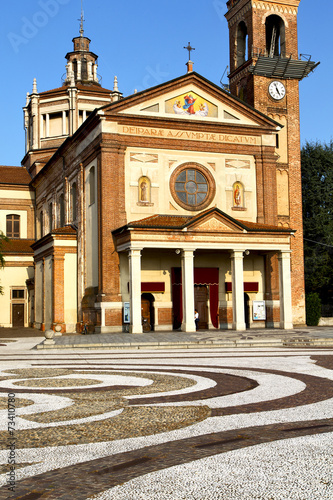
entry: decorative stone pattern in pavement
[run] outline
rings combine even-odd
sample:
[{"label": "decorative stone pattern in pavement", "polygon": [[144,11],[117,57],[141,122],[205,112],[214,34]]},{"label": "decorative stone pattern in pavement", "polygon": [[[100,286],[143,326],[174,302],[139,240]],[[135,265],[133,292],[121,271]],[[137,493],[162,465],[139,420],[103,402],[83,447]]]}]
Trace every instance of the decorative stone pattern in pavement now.
[{"label": "decorative stone pattern in pavement", "polygon": [[[160,432],[164,432],[189,426],[210,416],[210,409],[205,407],[152,408],[148,407],[127,408],[119,415],[99,421],[94,421],[81,424],[54,427],[19,430],[16,433],[17,444],[21,447],[27,447],[64,446],[76,444],[84,444],[92,442],[100,442],[105,441],[106,436],[108,440],[124,439],[130,437],[145,436]],[[0,434],[0,443],[4,445],[6,441],[6,434],[3,430]]]},{"label": "decorative stone pattern in pavement", "polygon": [[[17,348],[12,358],[2,359],[0,375],[0,422],[6,418],[6,393],[15,391],[17,429],[15,433],[16,447],[15,491],[8,491],[6,471],[8,432],[4,425],[0,433],[3,444],[0,453],[0,498],[34,499],[157,500],[206,499],[240,500],[308,500],[333,498],[332,446],[333,438],[333,350],[268,350],[233,352],[220,349],[175,351],[125,352],[82,354],[69,353],[34,355],[26,351],[19,354]],[[317,479],[309,471],[312,463],[316,469]],[[302,461],[300,449],[307,459]]]},{"label": "decorative stone pattern in pavement", "polygon": [[102,383],[95,379],[68,379],[70,380],[62,379],[58,380],[54,379],[34,379],[36,380],[17,381],[12,383],[14,386],[34,388],[35,387],[56,387],[63,388],[72,387],[89,386],[94,385]]}]

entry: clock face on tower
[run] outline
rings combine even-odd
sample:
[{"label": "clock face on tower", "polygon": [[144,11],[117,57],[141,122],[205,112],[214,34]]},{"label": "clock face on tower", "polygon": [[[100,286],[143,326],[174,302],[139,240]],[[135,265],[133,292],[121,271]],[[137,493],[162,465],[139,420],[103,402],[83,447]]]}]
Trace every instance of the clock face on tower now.
[{"label": "clock face on tower", "polygon": [[282,82],[278,81],[274,81],[270,83],[268,88],[269,94],[272,98],[276,100],[280,100],[284,98],[286,94],[286,90],[285,87]]}]

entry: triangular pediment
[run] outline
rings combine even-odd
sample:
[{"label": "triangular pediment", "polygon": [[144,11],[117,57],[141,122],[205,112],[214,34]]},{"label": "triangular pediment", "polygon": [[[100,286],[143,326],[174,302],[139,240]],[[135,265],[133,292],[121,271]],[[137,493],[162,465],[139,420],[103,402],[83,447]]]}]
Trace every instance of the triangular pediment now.
[{"label": "triangular pediment", "polygon": [[225,214],[221,211],[217,209],[210,209],[191,220],[191,221],[187,226],[187,231],[199,232],[238,233],[243,233],[245,229],[239,222]]},{"label": "triangular pediment", "polygon": [[233,125],[267,126],[275,128],[276,122],[260,113],[214,84],[195,73],[192,73],[171,81],[135,94],[110,105],[104,107],[105,113],[114,115],[116,113],[144,117],[192,121],[208,121]]}]

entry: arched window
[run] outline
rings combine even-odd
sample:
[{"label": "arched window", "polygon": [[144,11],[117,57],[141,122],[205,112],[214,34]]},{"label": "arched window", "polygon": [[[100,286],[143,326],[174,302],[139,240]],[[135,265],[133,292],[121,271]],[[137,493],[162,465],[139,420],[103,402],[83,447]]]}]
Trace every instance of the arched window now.
[{"label": "arched window", "polygon": [[233,185],[233,207],[236,208],[243,208],[244,206],[244,188],[243,184],[237,181]]},{"label": "arched window", "polygon": [[50,233],[53,229],[53,206],[52,202],[49,204],[48,213],[49,231]]},{"label": "arched window", "polygon": [[81,80],[87,80],[88,78],[87,63],[87,59],[84,57],[82,57],[81,62]]},{"label": "arched window", "polygon": [[77,80],[77,61],[75,58],[73,61],[73,68],[74,78],[76,82]]},{"label": "arched window", "polygon": [[266,25],[266,49],[269,56],[272,57],[277,56],[286,57],[285,25],[281,17],[275,15],[271,15],[266,18],[265,27]]},{"label": "arched window", "polygon": [[20,215],[11,214],[6,216],[6,236],[10,238],[20,238]]},{"label": "arched window", "polygon": [[89,173],[89,205],[93,205],[91,204],[95,203],[95,168],[94,166],[90,168]]},{"label": "arched window", "polygon": [[64,200],[64,196],[62,193],[59,198],[59,227],[63,227],[65,223],[65,211]]},{"label": "arched window", "polygon": [[72,222],[76,221],[77,217],[77,206],[76,208],[77,200],[77,190],[76,183],[73,183],[71,187],[71,218]]},{"label": "arched window", "polygon": [[139,179],[139,186],[138,199],[140,203],[148,203],[150,202],[151,190],[151,184],[149,178],[145,176],[144,176]]},{"label": "arched window", "polygon": [[237,67],[241,66],[248,58],[247,49],[248,36],[246,24],[242,21],[241,21],[238,26],[237,31]]}]

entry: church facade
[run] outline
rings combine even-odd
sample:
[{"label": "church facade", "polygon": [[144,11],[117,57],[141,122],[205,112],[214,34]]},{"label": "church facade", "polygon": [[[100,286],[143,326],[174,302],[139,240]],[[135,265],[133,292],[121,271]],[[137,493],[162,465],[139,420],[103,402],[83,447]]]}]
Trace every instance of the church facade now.
[{"label": "church facade", "polygon": [[80,331],[85,323],[94,332],[133,332],[173,330],[195,331],[194,310],[199,312],[199,329],[291,328],[305,323],[305,308],[302,231],[298,82],[313,69],[314,63],[297,59],[297,12],[299,0],[268,1],[228,0],[226,13],[230,34],[230,89],[224,90],[194,72],[192,61],[187,62],[188,71],[184,76],[124,98],[115,82],[113,91],[99,87],[96,65],[97,56],[90,52],[88,39],[82,34],[74,40],[74,51],[67,55],[66,79],[62,88],[38,94],[36,82],[24,109],[27,133],[24,165],[32,178],[28,188],[34,195],[35,238],[31,245],[34,261],[32,301],[27,322],[42,330],[61,325],[63,332]]}]

